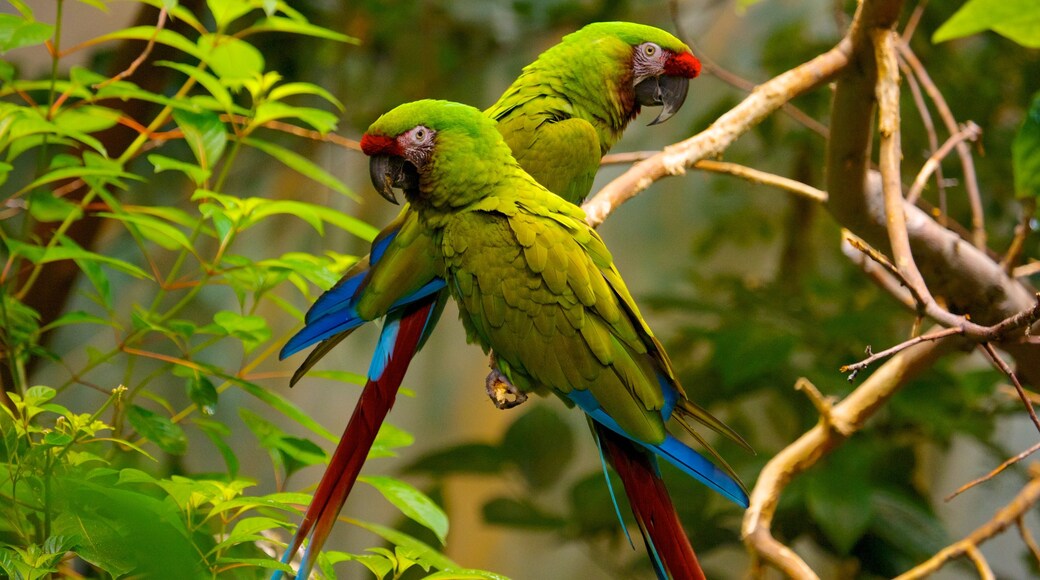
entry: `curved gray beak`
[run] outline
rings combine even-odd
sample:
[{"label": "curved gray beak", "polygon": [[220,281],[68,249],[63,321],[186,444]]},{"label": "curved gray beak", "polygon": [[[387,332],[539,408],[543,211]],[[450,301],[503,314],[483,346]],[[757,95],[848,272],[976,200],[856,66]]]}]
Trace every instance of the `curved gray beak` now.
[{"label": "curved gray beak", "polygon": [[387,200],[394,204],[398,204],[394,191],[395,188],[406,190],[418,188],[418,173],[412,165],[401,157],[385,155],[375,155],[370,158],[370,177],[373,185],[378,193]]},{"label": "curved gray beak", "polygon": [[658,76],[645,79],[636,85],[635,90],[637,101],[643,106],[662,106],[662,110],[656,118],[649,124],[650,126],[662,123],[672,117],[682,106],[687,95],[689,83],[689,78],[678,76]]}]

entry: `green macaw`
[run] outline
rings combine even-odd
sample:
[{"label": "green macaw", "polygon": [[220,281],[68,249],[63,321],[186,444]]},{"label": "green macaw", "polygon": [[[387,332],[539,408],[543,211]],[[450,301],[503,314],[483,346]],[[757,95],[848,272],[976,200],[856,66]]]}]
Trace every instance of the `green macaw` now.
[{"label": "green macaw", "polygon": [[[589,192],[602,156],[617,142],[627,124],[639,114],[642,105],[663,107],[652,125],[668,120],[684,102],[689,80],[700,73],[700,64],[684,43],[658,28],[630,23],[595,23],[569,35],[530,64],[485,115],[499,122],[496,126],[526,172],[570,203],[579,204]],[[416,212],[406,206],[394,221],[375,239],[371,256],[361,261],[314,304],[306,316],[306,327],[286,344],[281,358],[318,343],[290,381],[295,383],[326,353],[360,324],[388,313],[364,391],[302,523],[282,561],[288,561],[306,537],[310,537],[300,573],[309,569],[353,484],[383,419],[392,405],[405,370],[434,325],[445,300],[442,279],[435,277],[434,251]],[[601,437],[607,456],[611,458],[610,433]]]},{"label": "green macaw", "polygon": [[[664,424],[673,417],[721,461],[687,420],[694,420],[743,444],[742,438],[685,396],[665,351],[643,319],[599,235],[585,223],[584,211],[543,187],[521,168],[491,119],[469,106],[443,101],[424,100],[402,105],[380,117],[367,131],[360,144],[369,157],[372,181],[384,196],[394,201],[393,187],[402,189],[430,246],[437,276],[445,280],[447,291],[457,303],[469,340],[495,352],[499,371],[522,392],[552,393],[585,411],[602,445],[607,434],[618,439],[606,453],[621,470],[638,463],[657,473],[656,457],[662,458],[738,504],[747,505],[747,493],[733,476],[716,466],[669,433]],[[703,578],[696,558],[682,530],[663,484],[630,489],[622,473],[632,504],[660,578]]]}]

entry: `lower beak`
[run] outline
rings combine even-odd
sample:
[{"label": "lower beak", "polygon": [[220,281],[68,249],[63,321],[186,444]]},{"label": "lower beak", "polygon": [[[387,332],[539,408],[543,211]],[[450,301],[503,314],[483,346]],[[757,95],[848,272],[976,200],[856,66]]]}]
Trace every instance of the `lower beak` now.
[{"label": "lower beak", "polygon": [[380,195],[392,203],[398,204],[393,188],[399,188],[405,190],[413,189],[418,187],[418,173],[412,165],[401,157],[385,155],[375,155],[370,158],[370,177],[374,187]]},{"label": "lower beak", "polygon": [[662,106],[661,112],[649,125],[656,125],[669,119],[680,109],[684,102],[688,91],[689,79],[681,76],[658,76],[647,78],[636,85],[635,90],[637,101],[643,106]]}]

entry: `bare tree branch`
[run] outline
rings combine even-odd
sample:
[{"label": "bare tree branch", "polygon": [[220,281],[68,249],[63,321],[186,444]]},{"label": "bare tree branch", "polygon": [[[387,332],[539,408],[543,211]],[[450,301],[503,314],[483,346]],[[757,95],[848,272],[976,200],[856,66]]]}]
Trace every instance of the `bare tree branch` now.
[{"label": "bare tree branch", "polygon": [[903,386],[947,353],[958,347],[958,341],[942,341],[919,344],[908,348],[881,365],[861,386],[830,410],[829,416],[778,453],[764,467],[751,494],[749,509],[745,513],[741,532],[749,549],[765,558],[768,562],[793,578],[817,578],[816,574],[794,551],[780,543],[772,536],[770,528],[782,491],[793,478],[809,469],[853,434]]},{"label": "bare tree branch", "polygon": [[922,564],[899,576],[896,580],[911,580],[924,577],[937,571],[950,561],[963,555],[970,555],[983,577],[988,573],[992,579],[992,572],[980,565],[980,561],[970,554],[980,545],[1003,531],[1008,527],[1017,523],[1023,514],[1028,513],[1040,500],[1040,478],[1035,469],[1033,477],[1010,503],[996,513],[992,519],[961,540],[947,547]]},{"label": "bare tree branch", "polygon": [[655,181],[665,176],[682,174],[700,160],[720,154],[740,136],[781,107],[785,102],[830,80],[848,64],[851,45],[848,39],[843,39],[837,46],[819,56],[760,85],[738,105],[723,115],[706,130],[686,140],[668,147],[632,168],[608,184],[584,204],[588,222],[594,227],[603,222],[616,208],[648,187]]}]

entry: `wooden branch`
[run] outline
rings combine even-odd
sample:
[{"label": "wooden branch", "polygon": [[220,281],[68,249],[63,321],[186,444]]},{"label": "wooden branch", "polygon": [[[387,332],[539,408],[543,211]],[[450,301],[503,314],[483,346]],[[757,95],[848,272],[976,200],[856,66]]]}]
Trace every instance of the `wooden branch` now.
[{"label": "wooden branch", "polygon": [[[980,545],[1003,531],[1008,527],[1017,523],[1022,516],[1030,511],[1040,500],[1040,474],[1036,474],[1035,468],[1033,477],[1010,503],[996,513],[992,519],[964,538],[942,550],[930,559],[897,577],[897,580],[911,580],[925,577],[937,571],[950,561],[963,555],[968,555]],[[975,560],[977,568],[983,575],[989,570],[979,566],[978,560]]]},{"label": "wooden branch", "polygon": [[706,130],[683,141],[670,146],[629,170],[608,184],[584,204],[588,223],[594,227],[598,226],[621,204],[634,197],[662,177],[682,174],[700,160],[720,154],[738,138],[793,98],[829,81],[849,64],[851,42],[846,38],[829,51],[760,85],[738,105],[724,114]]},{"label": "wooden branch", "polygon": [[762,470],[750,497],[750,506],[743,519],[742,535],[749,550],[761,556],[792,578],[813,579],[818,577],[807,564],[792,550],[778,541],[771,535],[770,526],[783,490],[792,479],[810,468],[861,428],[898,390],[944,355],[959,346],[958,341],[942,341],[919,344],[908,348],[887,361],[858,388],[839,403],[830,407],[829,418],[819,423],[773,457]]}]

